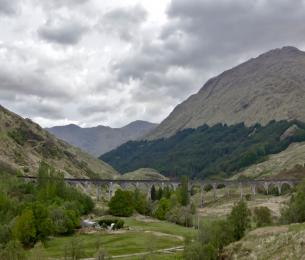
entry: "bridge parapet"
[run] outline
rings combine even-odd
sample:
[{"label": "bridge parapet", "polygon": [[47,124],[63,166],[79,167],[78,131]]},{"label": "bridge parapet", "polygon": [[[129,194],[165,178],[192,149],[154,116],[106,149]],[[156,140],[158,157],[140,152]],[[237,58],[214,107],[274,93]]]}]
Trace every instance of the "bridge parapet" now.
[{"label": "bridge parapet", "polygon": [[[204,188],[208,185],[212,186],[213,192],[213,196],[216,201],[217,195],[216,190],[220,185],[225,187],[229,187],[234,186],[240,190],[240,195],[242,199],[243,195],[243,186],[250,186],[253,196],[255,197],[257,188],[260,186],[264,188],[267,194],[269,193],[269,189],[271,185],[275,185],[278,189],[278,193],[281,194],[283,185],[287,185],[291,188],[302,181],[301,179],[260,179],[256,180],[189,180],[189,192],[195,186],[200,186],[200,197],[201,205],[203,205],[203,197]],[[100,190],[101,186],[106,186],[108,191],[108,196],[111,200],[113,193],[115,185],[119,185],[122,189],[126,189],[129,185],[137,188],[145,186],[148,191],[147,196],[150,197],[150,191],[153,185],[159,187],[171,186],[174,190],[180,185],[180,181],[176,180],[136,180],[114,179],[96,179],[74,178],[64,178],[64,181],[68,184],[75,186],[81,183],[88,191],[88,186],[92,184],[96,186],[96,197],[98,201],[102,195]],[[20,176],[18,177],[29,181],[36,182],[39,177],[31,176]]]}]

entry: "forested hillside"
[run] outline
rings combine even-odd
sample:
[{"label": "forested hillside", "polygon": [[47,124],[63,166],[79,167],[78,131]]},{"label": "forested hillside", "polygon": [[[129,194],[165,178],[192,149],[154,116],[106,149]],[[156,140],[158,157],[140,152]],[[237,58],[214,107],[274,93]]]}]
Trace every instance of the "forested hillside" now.
[{"label": "forested hillside", "polygon": [[227,177],[250,165],[263,161],[271,154],[279,153],[287,148],[290,143],[305,141],[305,124],[298,121],[273,121],[269,122],[265,127],[258,124],[248,127],[242,123],[229,126],[225,124],[218,124],[211,127],[204,125],[196,129],[186,129],[177,133],[173,136],[166,139],[135,141],[131,141],[108,153],[99,157],[110,164],[119,171],[124,172],[132,171],[138,168],[149,167],[157,170],[164,175],[174,177],[176,176],[187,175],[193,178],[222,177]]}]

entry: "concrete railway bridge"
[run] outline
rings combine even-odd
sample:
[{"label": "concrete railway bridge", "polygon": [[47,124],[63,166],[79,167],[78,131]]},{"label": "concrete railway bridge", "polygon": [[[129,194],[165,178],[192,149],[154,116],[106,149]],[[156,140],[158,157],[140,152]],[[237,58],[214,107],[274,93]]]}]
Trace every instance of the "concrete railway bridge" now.
[{"label": "concrete railway bridge", "polygon": [[[174,180],[134,180],[112,179],[96,179],[74,178],[64,178],[64,180],[67,184],[75,186],[82,185],[88,191],[95,187],[96,195],[96,199],[100,200],[102,195],[101,191],[102,187],[107,190],[109,200],[112,198],[114,191],[118,188],[124,189],[133,187],[134,188],[138,188],[147,192],[147,196],[150,197],[150,193],[152,186],[165,188],[167,186],[175,190],[180,185],[180,181]],[[189,187],[188,188],[190,193],[194,186],[200,187],[200,203],[202,207],[204,204],[204,197],[205,189],[208,185],[213,191],[215,201],[217,197],[217,190],[219,187],[228,188],[236,187],[240,193],[240,197],[243,198],[244,194],[243,188],[250,187],[253,196],[255,197],[258,188],[263,188],[268,195],[271,186],[275,186],[278,190],[278,194],[281,194],[283,185],[287,185],[291,188],[301,182],[301,179],[266,179],[264,180],[194,180],[190,180],[188,183]],[[36,182],[38,178],[33,176],[22,176],[18,177],[27,181]]]}]

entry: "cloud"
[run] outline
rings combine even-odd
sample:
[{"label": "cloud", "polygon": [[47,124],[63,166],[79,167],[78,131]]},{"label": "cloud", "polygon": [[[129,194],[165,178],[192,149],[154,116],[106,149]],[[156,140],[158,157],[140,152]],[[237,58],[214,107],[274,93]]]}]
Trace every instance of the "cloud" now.
[{"label": "cloud", "polygon": [[144,23],[147,18],[147,11],[143,7],[139,5],[128,7],[123,7],[115,8],[105,13],[97,25],[98,29],[102,32],[114,34],[118,36],[121,39],[128,42],[133,40],[137,35],[139,31],[140,26]]},{"label": "cloud", "polygon": [[43,26],[38,29],[38,35],[43,39],[47,41],[63,45],[73,45],[78,43],[86,32],[90,29],[79,21],[63,18],[58,17],[54,19],[49,19]]},{"label": "cloud", "polygon": [[[287,45],[293,45],[304,50],[305,44],[305,10],[304,1],[276,0],[188,0],[154,1],[139,0],[137,5],[131,0],[104,1],[94,0],[50,0],[46,1],[34,0],[0,0],[0,18],[5,24],[0,31],[0,102],[14,111],[48,126],[65,122],[72,122],[86,126],[101,124],[113,126],[121,126],[138,119],[158,122],[165,118],[176,105],[199,90],[207,79],[217,74],[265,51]],[[11,19],[7,19],[6,15],[16,15]]]},{"label": "cloud", "polygon": [[0,15],[14,15],[18,12],[20,1],[18,0],[0,0]]},{"label": "cloud", "polygon": [[[298,0],[293,2],[286,0],[251,1],[237,0],[232,1],[226,0],[215,1],[211,0],[172,0],[167,10],[168,21],[163,27],[158,37],[144,40],[141,47],[130,52],[128,56],[114,64],[113,69],[117,71],[119,81],[126,82],[133,80],[140,80],[143,86],[148,86],[157,93],[164,88],[168,88],[168,94],[175,96],[180,100],[190,94],[190,90],[196,90],[211,76],[240,63],[240,62],[270,49],[288,45],[302,46],[305,40],[305,6],[304,1]],[[189,77],[184,76],[182,85],[188,90],[183,93],[183,88],[180,87],[179,74],[169,73],[176,69],[190,71]],[[190,84],[198,84],[197,87]]]},{"label": "cloud", "polygon": [[66,7],[70,8],[73,7],[78,7],[89,2],[91,0],[46,0],[48,1],[35,0],[36,2],[36,4],[41,5],[45,8],[46,8],[46,10],[59,8]]}]

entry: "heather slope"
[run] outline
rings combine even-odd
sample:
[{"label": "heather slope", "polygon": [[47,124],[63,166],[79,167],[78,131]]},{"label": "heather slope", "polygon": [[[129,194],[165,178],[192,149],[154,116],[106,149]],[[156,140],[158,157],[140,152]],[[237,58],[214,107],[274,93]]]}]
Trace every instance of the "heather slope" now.
[{"label": "heather slope", "polygon": [[213,125],[219,123],[235,124],[243,121],[247,125],[252,125],[258,123],[265,125],[272,120],[283,120],[297,119],[301,121],[305,121],[305,80],[304,76],[305,72],[305,53],[293,47],[284,47],[280,49],[275,49],[265,53],[238,66],[224,72],[218,76],[208,80],[201,90],[176,107],[170,115],[151,133],[145,138],[150,139],[155,139],[171,136],[181,129],[191,128],[195,128],[204,124]]},{"label": "heather slope", "polygon": [[88,178],[92,177],[107,178],[114,177],[118,174],[112,167],[100,160],[96,159],[84,152],[56,138],[43,129],[37,124],[28,119],[24,119],[1,106],[0,107],[0,167],[12,171],[18,170],[22,174],[36,175],[40,161],[46,161],[55,168],[65,173],[66,176],[81,177]]}]

